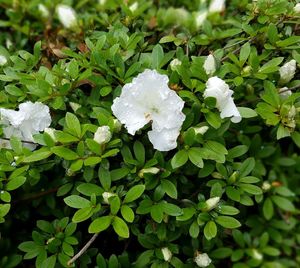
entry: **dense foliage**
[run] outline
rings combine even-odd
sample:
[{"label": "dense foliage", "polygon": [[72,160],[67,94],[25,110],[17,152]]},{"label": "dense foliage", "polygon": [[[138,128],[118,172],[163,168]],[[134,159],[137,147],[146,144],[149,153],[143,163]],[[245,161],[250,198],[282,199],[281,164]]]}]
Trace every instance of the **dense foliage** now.
[{"label": "dense foliage", "polygon": [[[300,72],[287,68],[287,75],[280,67],[294,59],[300,65],[299,9],[294,8],[298,1],[278,0],[228,0],[220,12],[207,12],[210,1],[166,0],[112,0],[100,1],[78,0],[0,0],[0,108],[17,110],[20,104],[28,101],[42,103],[50,107],[51,128],[44,131],[36,130],[33,141],[23,140],[20,135],[7,136],[5,129],[9,121],[2,119],[0,126],[1,143],[0,150],[0,267],[126,267],[232,267],[236,268],[259,267],[300,267],[300,233],[299,208],[300,184],[300,134],[299,130],[300,92]],[[147,135],[151,122],[131,136],[111,111],[113,100],[120,96],[123,87],[146,69],[151,69],[169,77],[169,86],[184,102],[183,112],[185,117],[177,142],[177,148],[166,152],[155,150]],[[228,118],[221,118],[216,98],[203,96],[209,76],[217,76],[225,81],[234,92],[232,96],[242,118],[240,122],[234,123]],[[74,8],[74,21],[70,27],[58,18],[57,5],[63,3]],[[203,67],[209,53],[213,55],[215,69],[210,73]],[[70,261],[88,242],[92,242],[78,259]],[[103,128],[94,136],[100,126],[109,126]],[[36,111],[35,118],[42,115]]]}]

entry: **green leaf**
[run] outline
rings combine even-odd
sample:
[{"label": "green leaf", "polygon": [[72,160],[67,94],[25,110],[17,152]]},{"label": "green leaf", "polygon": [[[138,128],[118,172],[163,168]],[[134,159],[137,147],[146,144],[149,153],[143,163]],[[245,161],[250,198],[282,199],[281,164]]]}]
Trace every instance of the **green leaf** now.
[{"label": "green leaf", "polygon": [[233,229],[233,228],[237,228],[241,226],[240,222],[234,218],[229,216],[220,216],[216,217],[215,221],[220,225],[226,228]]},{"label": "green leaf", "polygon": [[73,133],[71,134],[75,134],[75,136],[80,137],[81,135],[81,129],[80,122],[76,116],[76,115],[73,114],[68,112],[65,117],[67,128]]},{"label": "green leaf", "polygon": [[252,118],[257,116],[257,115],[256,111],[250,108],[244,107],[237,107],[240,114],[242,118]]},{"label": "green leaf", "polygon": [[180,167],[184,165],[188,160],[188,152],[185,150],[181,150],[177,152],[174,156],[171,161],[172,168],[175,169]]},{"label": "green leaf", "polygon": [[25,163],[29,163],[39,161],[47,158],[54,153],[50,151],[46,148],[42,148],[38,150],[33,152],[31,155],[25,157],[23,161]]},{"label": "green leaf", "polygon": [[113,218],[112,225],[115,231],[120,237],[125,238],[129,238],[129,229],[126,223],[120,218],[116,216]]},{"label": "green leaf", "polygon": [[72,221],[76,223],[84,221],[91,217],[93,214],[93,208],[91,207],[85,207],[80,209],[74,214],[74,215],[72,219]]},{"label": "green leaf", "polygon": [[72,195],[65,198],[64,197],[64,202],[69,206],[73,208],[85,208],[91,206],[91,202],[88,200],[80,196],[76,195]]},{"label": "green leaf", "polygon": [[164,203],[166,202],[162,203],[163,210],[165,214],[172,216],[178,216],[182,215],[182,211],[181,208],[175,205],[170,203]]},{"label": "green leaf", "polygon": [[111,186],[111,179],[110,172],[106,169],[102,167],[100,167],[98,171],[98,176],[101,184],[105,191],[109,191]]},{"label": "green leaf", "polygon": [[121,208],[121,214],[124,219],[128,222],[132,223],[134,220],[134,213],[132,209],[128,206],[127,205],[123,205]]},{"label": "green leaf", "polygon": [[271,198],[274,203],[280,208],[286,211],[290,211],[291,212],[295,211],[295,207],[291,201],[290,201],[286,198],[279,196],[272,196]]},{"label": "green leaf", "polygon": [[163,188],[167,195],[171,197],[172,198],[177,199],[177,189],[175,185],[170,181],[165,179],[161,180],[161,183]]},{"label": "green leaf", "polygon": [[275,58],[271,60],[266,63],[259,69],[259,73],[263,73],[266,74],[270,73],[275,72],[279,69],[278,65],[283,61],[284,57],[279,57]]},{"label": "green leaf", "polygon": [[208,124],[210,124],[213,128],[217,129],[220,128],[220,127],[222,123],[222,118],[221,120],[220,115],[212,112],[209,112],[204,114],[206,121],[207,119]]},{"label": "green leaf", "polygon": [[134,144],[134,148],[133,146],[135,156],[137,160],[138,160],[141,165],[144,164],[145,160],[145,149],[142,143],[138,141],[137,140]]},{"label": "green leaf", "polygon": [[240,183],[239,186],[242,190],[246,192],[254,195],[258,195],[262,194],[262,189],[259,187],[255,185],[243,183]]},{"label": "green leaf", "polygon": [[246,43],[245,43],[242,47],[240,51],[239,59],[241,63],[242,66],[245,63],[249,56],[250,55],[251,47],[249,42],[248,42]]},{"label": "green leaf", "polygon": [[201,149],[196,147],[193,147],[188,150],[188,156],[190,161],[196,166],[200,168],[203,168],[204,165],[203,160],[201,156]]},{"label": "green leaf", "polygon": [[160,65],[164,57],[164,52],[162,47],[160,46],[162,45],[157,44],[153,49],[151,57],[152,62],[151,67],[154,69],[159,69],[160,67]]},{"label": "green leaf", "polygon": [[121,202],[119,197],[117,196],[113,196],[110,198],[109,199],[111,213],[112,215],[116,215],[118,212],[120,208]]},{"label": "green leaf", "polygon": [[66,160],[74,160],[80,157],[73,151],[69,149],[62,146],[58,146],[51,148],[51,150],[52,152],[60,157],[61,157]]},{"label": "green leaf", "polygon": [[222,205],[220,205],[218,209],[218,211],[220,214],[227,215],[235,215],[239,213],[239,210],[236,208],[232,206]]},{"label": "green leaf", "polygon": [[193,238],[197,238],[199,234],[199,226],[197,222],[198,221],[194,221],[190,226],[189,231],[190,236]]},{"label": "green leaf", "polygon": [[273,217],[274,211],[274,209],[273,204],[270,198],[269,197],[264,201],[263,208],[263,214],[266,219],[269,220]]},{"label": "green leaf", "polygon": [[89,225],[88,232],[91,233],[99,233],[107,229],[110,225],[112,221],[113,216],[104,216],[96,219]]},{"label": "green leaf", "polygon": [[214,221],[211,221],[207,222],[204,228],[204,234],[207,240],[211,240],[213,238],[217,235],[217,227]]},{"label": "green leaf", "polygon": [[229,186],[227,187],[226,188],[226,195],[232,200],[237,201],[235,202],[240,202],[240,192],[239,190],[232,187],[233,186]]},{"label": "green leaf", "polygon": [[99,196],[103,193],[103,189],[97,185],[96,184],[88,183],[82,183],[76,188],[77,190],[77,191],[87,196],[90,196],[94,194],[97,196]]},{"label": "green leaf", "polygon": [[126,194],[125,199],[124,197],[123,203],[128,203],[132,202],[140,197],[143,193],[145,189],[145,185],[136,185],[134,186],[130,189],[129,190]]},{"label": "green leaf", "polygon": [[54,268],[56,263],[56,257],[57,259],[56,255],[52,255],[42,262],[41,267],[42,268]]},{"label": "green leaf", "polygon": [[239,145],[235,147],[229,150],[228,149],[228,153],[227,158],[230,159],[236,158],[245,154],[248,150],[248,146],[244,145]]},{"label": "green leaf", "polygon": [[26,177],[20,176],[21,177],[16,177],[10,180],[9,181],[6,185],[6,187],[5,187],[7,191],[11,191],[16,189],[23,185],[26,181]]},{"label": "green leaf", "polygon": [[254,158],[250,157],[252,158],[248,158],[240,165],[239,170],[239,177],[242,178],[246,176],[251,173],[251,172],[254,168],[255,166],[255,162]]}]

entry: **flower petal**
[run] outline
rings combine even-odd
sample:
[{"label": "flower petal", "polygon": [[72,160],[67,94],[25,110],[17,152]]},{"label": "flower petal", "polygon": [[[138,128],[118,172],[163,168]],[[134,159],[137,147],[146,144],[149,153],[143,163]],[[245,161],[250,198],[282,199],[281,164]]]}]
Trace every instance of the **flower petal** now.
[{"label": "flower petal", "polygon": [[179,129],[174,128],[176,129],[164,129],[160,131],[154,130],[149,131],[148,134],[149,139],[152,144],[153,144],[154,148],[160,151],[168,151],[173,149],[177,147],[177,139],[179,135]]}]

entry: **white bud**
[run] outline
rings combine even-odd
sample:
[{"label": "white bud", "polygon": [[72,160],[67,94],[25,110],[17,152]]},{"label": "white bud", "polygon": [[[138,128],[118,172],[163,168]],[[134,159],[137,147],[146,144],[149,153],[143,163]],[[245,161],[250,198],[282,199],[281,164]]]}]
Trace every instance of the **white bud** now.
[{"label": "white bud", "polygon": [[179,59],[175,58],[177,59],[173,59],[170,63],[170,66],[172,71],[175,71],[177,66],[180,66],[182,63]]},{"label": "white bud", "polygon": [[135,12],[138,8],[138,2],[134,2],[133,4],[129,6],[129,9],[132,11],[130,12]]},{"label": "white bud", "polygon": [[40,4],[39,3],[38,8],[39,12],[43,18],[48,18],[49,16],[49,12],[47,8],[44,6],[46,5]]},{"label": "white bud", "polygon": [[165,247],[161,249],[164,259],[166,262],[170,262],[170,261],[172,258],[172,252],[166,247]]},{"label": "white bud", "polygon": [[206,201],[207,209],[210,210],[214,209],[218,204],[220,200],[220,197],[215,197],[211,198],[207,200]]},{"label": "white bud", "polygon": [[287,89],[289,88],[288,87],[284,87],[279,89],[279,94],[282,99],[285,99],[292,95],[292,91]]},{"label": "white bud", "polygon": [[98,1],[100,5],[104,5],[106,2],[106,0],[98,0]]},{"label": "white bud", "polygon": [[281,82],[286,83],[287,83],[291,80],[292,80],[295,74],[296,70],[296,62],[295,60],[291,60],[283,65],[279,70]]},{"label": "white bud", "polygon": [[[71,102],[69,104],[75,113],[79,108],[81,108],[81,105],[77,103]],[[69,84],[69,81],[68,82]]]},{"label": "white bud", "polygon": [[297,113],[296,107],[293,105],[292,105],[288,113],[288,118],[290,119],[294,119]]},{"label": "white bud", "polygon": [[205,267],[209,266],[212,261],[211,260],[207,254],[205,253],[199,254],[201,253],[197,253],[197,255],[194,259],[194,260],[196,263],[198,267]]},{"label": "white bud", "polygon": [[196,13],[195,18],[196,27],[199,28],[200,28],[206,19],[208,14],[208,13],[205,9],[204,11],[200,11]]},{"label": "white bud", "polygon": [[151,167],[149,168],[148,168],[140,170],[138,174],[140,178],[141,176],[141,179],[144,175],[145,174],[157,174],[160,170],[160,169],[155,167]]},{"label": "white bud", "polygon": [[121,131],[122,126],[121,122],[117,119],[115,119],[113,120],[114,126],[114,132],[118,133],[119,132]]},{"label": "white bud", "polygon": [[6,45],[7,49],[10,49],[13,45],[11,40],[10,39],[6,39]]},{"label": "white bud", "polygon": [[109,142],[112,136],[111,131],[110,133],[110,128],[107,126],[101,126],[103,127],[98,127],[98,128],[94,135],[94,140],[101,145]]},{"label": "white bud", "polygon": [[203,67],[205,71],[208,76],[212,76],[215,73],[216,69],[216,64],[214,56],[211,54],[209,55],[208,55],[204,63]]},{"label": "white bud", "polygon": [[297,13],[300,13],[300,3],[297,3],[294,7],[294,11]]},{"label": "white bud", "polygon": [[76,26],[77,25],[77,21],[76,14],[73,8],[67,5],[59,4],[57,7],[57,11],[58,17],[60,21],[66,29],[67,28],[71,28]]},{"label": "white bud", "polygon": [[252,249],[252,255],[254,259],[258,260],[262,260],[263,259],[263,255],[256,249]]},{"label": "white bud", "polygon": [[271,185],[268,181],[264,181],[262,186],[262,190],[266,191],[270,190],[271,186]]},{"label": "white bud", "polygon": [[204,135],[207,131],[209,128],[208,126],[203,126],[199,127],[195,127],[193,128],[195,132],[196,136],[198,134]]},{"label": "white bud", "polygon": [[102,195],[104,203],[109,204],[109,198],[113,196],[116,196],[116,194],[109,192],[103,192]]},{"label": "white bud", "polygon": [[225,0],[212,0],[209,7],[209,12],[212,13],[219,13],[225,10]]},{"label": "white bud", "polygon": [[7,58],[3,55],[0,55],[0,66],[4,66],[7,62]]}]

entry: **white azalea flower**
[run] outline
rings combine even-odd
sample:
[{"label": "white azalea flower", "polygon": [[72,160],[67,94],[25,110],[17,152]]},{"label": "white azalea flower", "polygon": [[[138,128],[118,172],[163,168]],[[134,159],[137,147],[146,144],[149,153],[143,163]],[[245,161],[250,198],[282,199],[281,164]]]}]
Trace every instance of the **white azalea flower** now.
[{"label": "white azalea flower", "polygon": [[224,11],[225,7],[225,0],[212,0],[209,7],[209,12],[212,13],[219,13],[223,11]]},{"label": "white azalea flower", "polygon": [[206,19],[208,14],[207,10],[202,10],[204,11],[200,11],[196,13],[195,17],[196,27],[199,28],[200,28]]},{"label": "white azalea flower", "polygon": [[177,66],[180,66],[182,63],[179,59],[175,58],[177,59],[173,59],[170,63],[170,66],[172,71],[175,71]]},{"label": "white azalea flower", "polygon": [[207,206],[207,209],[210,210],[214,209],[218,204],[220,200],[220,197],[212,197],[214,198],[210,198],[205,202]]},{"label": "white azalea flower", "polygon": [[73,8],[67,5],[66,5],[61,4],[57,6],[57,10],[58,18],[65,28],[70,28],[76,26],[77,22],[76,14]]},{"label": "white azalea flower", "polygon": [[46,5],[40,4],[38,5],[38,9],[40,13],[43,18],[48,18],[49,16],[49,12],[47,8],[44,6]]},{"label": "white azalea flower", "polygon": [[199,254],[201,253],[197,253],[197,255],[194,259],[194,260],[196,263],[198,267],[205,267],[209,266],[212,261],[211,260],[207,254],[205,253]]},{"label": "white azalea flower", "polygon": [[204,63],[203,67],[205,71],[208,76],[212,76],[215,73],[216,69],[216,64],[214,56],[211,54],[209,55],[208,55]]},{"label": "white azalea flower", "polygon": [[0,66],[4,66],[7,62],[7,58],[3,55],[0,55]]},{"label": "white azalea flower", "polygon": [[294,7],[294,11],[297,13],[300,13],[300,3],[297,3]]},{"label": "white azalea flower", "polygon": [[161,251],[163,255],[163,257],[166,262],[170,262],[170,261],[172,258],[172,252],[166,247],[165,247],[161,249]]},{"label": "white azalea flower", "polygon": [[[2,124],[6,126],[3,129],[4,135],[7,139],[13,136],[19,137],[21,140],[26,141],[33,142],[33,135],[38,133],[46,128],[50,125],[51,121],[51,117],[49,111],[49,107],[39,102],[34,103],[30,102],[26,102],[19,105],[19,111],[1,108],[0,110],[1,120]],[[31,149],[35,148],[34,144],[25,143],[23,144]]]},{"label": "white azalea flower", "polygon": [[281,67],[279,68],[280,78],[283,83],[287,83],[291,80],[292,80],[295,74],[296,70],[296,62],[294,59],[286,63]]},{"label": "white azalea flower", "polygon": [[156,70],[146,70],[135,78],[134,78],[132,82],[125,85],[122,89],[121,96],[115,99],[112,106],[113,113],[127,129],[130,134],[134,135],[136,131],[144,127],[147,123],[152,122],[152,131],[148,132],[149,139],[157,150],[166,151],[176,148],[177,145],[176,140],[185,117],[182,111],[184,104],[183,100],[173,91],[168,86],[168,76],[159,74]]},{"label": "white azalea flower", "polygon": [[108,143],[111,140],[112,136],[111,131],[110,133],[110,128],[107,126],[100,126],[102,127],[98,127],[98,128],[94,135],[94,140],[101,145],[102,144]]},{"label": "white azalea flower", "polygon": [[234,102],[232,97],[233,91],[229,89],[229,86],[221,79],[215,76],[208,79],[204,93],[204,97],[206,98],[208,97],[212,97],[216,98],[216,105],[219,110],[222,113],[220,114],[221,118],[231,117],[231,121],[234,123],[237,123],[241,121],[241,116]]}]

